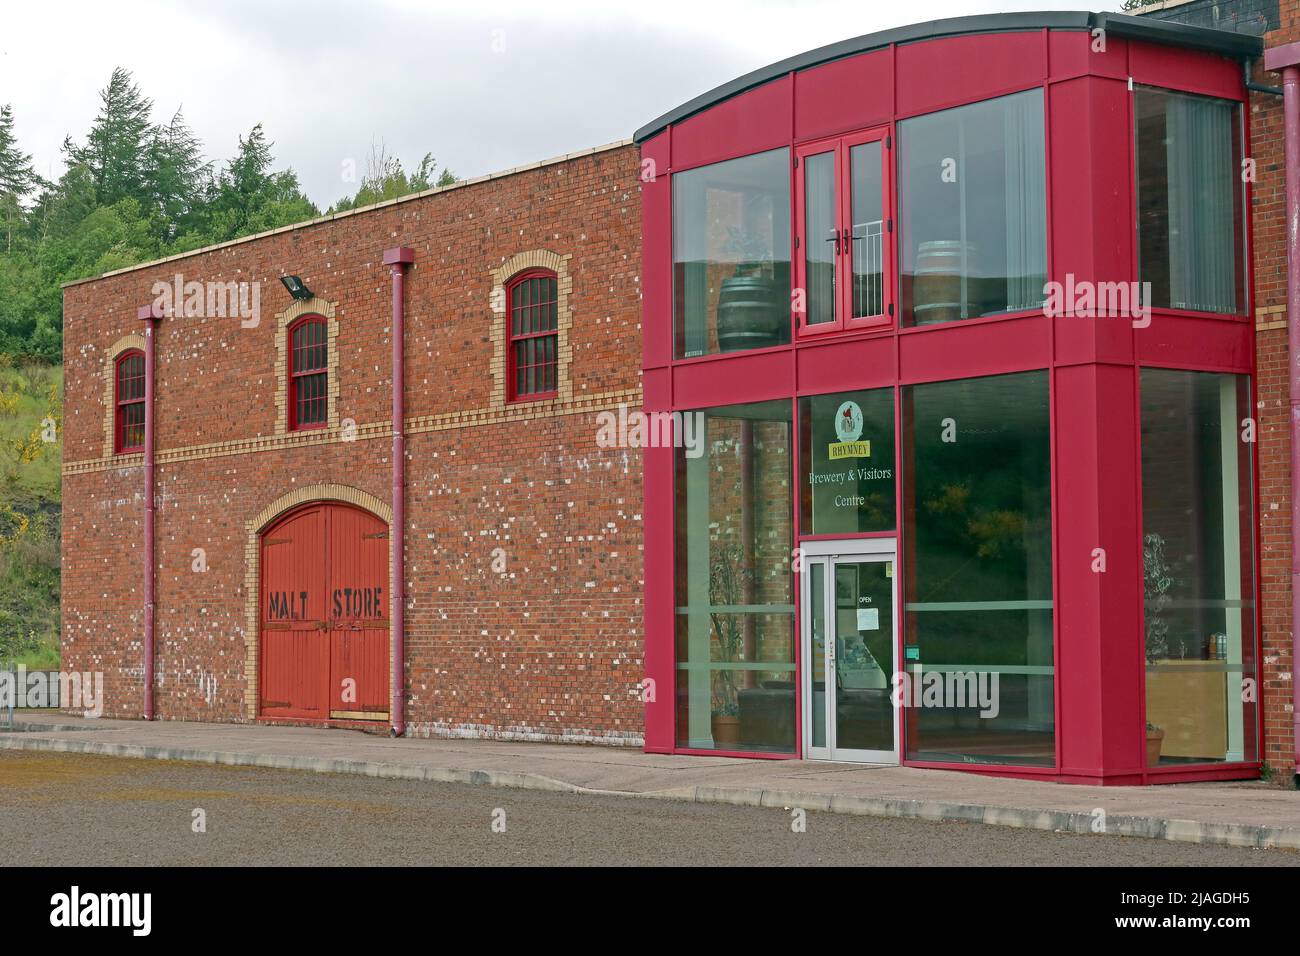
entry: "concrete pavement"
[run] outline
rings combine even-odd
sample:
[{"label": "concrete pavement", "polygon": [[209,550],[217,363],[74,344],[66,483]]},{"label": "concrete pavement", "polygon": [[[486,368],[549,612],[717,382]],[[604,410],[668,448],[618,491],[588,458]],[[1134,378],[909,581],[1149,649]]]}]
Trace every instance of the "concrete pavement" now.
[{"label": "concrete pavement", "polygon": [[343,730],[234,724],[89,720],[48,713],[19,715],[20,732],[0,732],[0,748],[97,754],[407,779],[754,806],[791,807],[873,816],[962,821],[1045,830],[1106,833],[1185,842],[1300,850],[1300,792],[1258,783],[1227,783],[1105,788],[1067,785],[902,767],[646,754],[633,748],[455,739],[391,739]]}]

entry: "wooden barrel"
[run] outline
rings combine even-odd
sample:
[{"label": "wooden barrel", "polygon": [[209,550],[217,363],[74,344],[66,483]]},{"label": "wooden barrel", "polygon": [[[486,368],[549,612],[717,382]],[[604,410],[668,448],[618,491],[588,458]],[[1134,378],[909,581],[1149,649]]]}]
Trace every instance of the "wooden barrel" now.
[{"label": "wooden barrel", "polygon": [[772,279],[759,275],[747,276],[734,276],[722,282],[717,309],[717,333],[720,352],[727,352],[772,346],[781,343],[780,326],[782,322],[789,322],[788,312],[783,312]]},{"label": "wooden barrel", "polygon": [[921,243],[918,247],[913,283],[913,321],[916,326],[950,321],[970,315],[969,296],[964,298],[962,292],[962,269],[970,262],[971,244],[956,240],[934,240]]}]

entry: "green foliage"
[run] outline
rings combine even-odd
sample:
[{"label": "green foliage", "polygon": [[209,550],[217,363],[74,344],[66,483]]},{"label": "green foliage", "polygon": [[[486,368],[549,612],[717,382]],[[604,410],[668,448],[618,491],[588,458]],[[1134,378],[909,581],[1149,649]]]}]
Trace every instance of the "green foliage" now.
[{"label": "green foliage", "polygon": [[0,353],[0,660],[17,659],[30,667],[57,665],[60,610],[60,516],[59,512],[62,408],[62,376],[60,367],[30,362],[17,369],[10,355]]},{"label": "green foliage", "polygon": [[178,110],[163,124],[154,123],[152,101],[137,87],[128,71],[118,68],[100,95],[101,108],[83,140],[64,139],[67,168],[55,183],[43,182],[32,170],[30,158],[18,148],[14,117],[8,107],[0,108],[0,353],[57,362],[62,350],[62,283],[312,218],[319,212],[304,194],[292,170],[275,170],[271,146],[259,124],[239,145],[239,151],[218,173],[203,155],[203,147]]},{"label": "green foliage", "polygon": [[354,209],[424,191],[431,188],[451,185],[457,181],[453,173],[446,169],[439,171],[431,153],[426,153],[414,171],[409,175],[405,172],[399,159],[388,155],[383,143],[372,147],[372,153],[357,193],[352,197],[339,200],[329,209],[330,213]]},{"label": "green foliage", "polygon": [[[320,215],[291,169],[276,169],[272,143],[259,123],[239,139],[236,155],[218,168],[204,158],[203,146],[178,109],[165,123],[154,123],[152,101],[138,88],[128,70],[117,68],[100,94],[101,108],[82,141],[67,137],[63,149],[68,166],[56,182],[45,182],[34,172],[30,156],[19,149],[15,118],[9,106],[0,106],[0,353],[57,363],[62,351],[62,283],[304,221]],[[350,209],[455,182],[449,170],[439,170],[429,154],[409,175],[381,146],[373,150],[369,167],[355,195],[338,201],[334,210]]]}]

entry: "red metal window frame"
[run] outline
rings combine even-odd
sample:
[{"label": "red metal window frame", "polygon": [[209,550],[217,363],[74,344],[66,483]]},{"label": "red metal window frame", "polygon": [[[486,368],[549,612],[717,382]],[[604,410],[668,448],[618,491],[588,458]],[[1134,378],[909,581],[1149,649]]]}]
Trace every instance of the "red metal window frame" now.
[{"label": "red metal window frame", "polygon": [[[514,275],[506,285],[506,340],[507,393],[509,401],[531,401],[552,398],[558,394],[558,278],[553,271],[545,269],[530,269]],[[535,351],[540,346],[544,351],[549,341],[550,358],[534,361],[521,367],[518,362],[520,346],[529,342],[538,343],[528,346]],[[526,287],[533,290],[535,280],[549,280],[551,285],[545,297],[537,300],[520,301],[519,289]],[[534,383],[540,373],[544,388],[521,391],[519,380],[520,369],[534,371]]]},{"label": "red metal window frame", "polygon": [[[132,348],[118,356],[114,364],[114,453],[132,453],[142,451],[144,444],[145,394],[145,357],[143,351]],[[129,420],[138,415],[138,420]]]},{"label": "red metal window frame", "polygon": [[[328,327],[324,316],[310,315],[302,318],[290,326],[287,332],[289,357],[288,366],[288,429],[294,431],[324,428],[328,426],[328,398],[329,380],[328,357]],[[298,338],[309,328],[319,328],[319,339],[299,343]],[[303,413],[306,407],[319,410],[319,419],[314,413],[308,421]]]},{"label": "red metal window frame", "polygon": [[[803,339],[841,332],[889,328],[894,325],[896,283],[893,225],[894,220],[892,162],[893,137],[890,127],[884,126],[851,134],[819,140],[795,147],[796,164],[794,197],[795,227],[794,271],[795,287],[807,294],[806,251],[809,242],[825,241],[823,237],[808,237],[806,233],[806,161],[808,157],[830,154],[834,157],[835,194],[834,202],[836,238],[835,267],[835,320],[808,326],[806,309],[796,313],[798,338]],[[877,141],[881,144],[880,199],[884,226],[881,239],[882,297],[880,314],[853,318],[852,311],[853,245],[859,238],[852,235],[852,175],[851,156],[853,148]]]}]

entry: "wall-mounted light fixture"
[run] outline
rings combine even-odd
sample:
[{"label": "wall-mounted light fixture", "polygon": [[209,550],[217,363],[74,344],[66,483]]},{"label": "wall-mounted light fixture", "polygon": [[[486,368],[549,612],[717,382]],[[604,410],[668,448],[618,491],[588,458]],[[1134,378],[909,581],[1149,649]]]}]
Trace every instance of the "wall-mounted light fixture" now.
[{"label": "wall-mounted light fixture", "polygon": [[286,275],[279,278],[282,283],[294,299],[302,301],[310,300],[314,298],[314,294],[306,287],[301,278],[295,275]]}]

